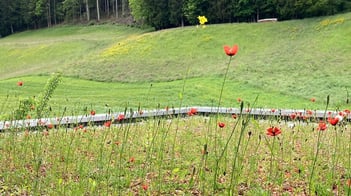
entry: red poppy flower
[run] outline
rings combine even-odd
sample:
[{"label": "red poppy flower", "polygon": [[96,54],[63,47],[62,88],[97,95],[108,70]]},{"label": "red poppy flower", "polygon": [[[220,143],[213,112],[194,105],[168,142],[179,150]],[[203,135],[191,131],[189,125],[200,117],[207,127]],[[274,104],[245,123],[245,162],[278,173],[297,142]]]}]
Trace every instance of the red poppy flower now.
[{"label": "red poppy flower", "polygon": [[134,157],[130,157],[129,162],[131,163],[135,161],[135,158]]},{"label": "red poppy flower", "polygon": [[47,128],[50,129],[52,129],[54,127],[53,124],[49,123],[48,125],[47,123]]},{"label": "red poppy flower", "polygon": [[326,130],[327,128],[327,124],[324,122],[323,121],[319,122],[319,124],[317,130],[322,131]]},{"label": "red poppy flower", "polygon": [[147,191],[148,189],[148,185],[147,184],[143,184],[142,187],[144,191]]},{"label": "red poppy flower", "polygon": [[311,102],[315,102],[317,100],[315,98],[311,98],[310,100]]},{"label": "red poppy flower", "polygon": [[104,123],[105,128],[106,127],[110,127],[111,125],[111,121],[108,121]]},{"label": "red poppy flower", "polygon": [[236,55],[236,52],[237,54],[239,47],[238,49],[238,45],[234,45],[233,47],[228,46],[224,46],[224,50],[225,52],[228,56],[232,56]]},{"label": "red poppy flower", "polygon": [[301,118],[306,121],[306,120],[310,117],[305,115]]},{"label": "red poppy flower", "polygon": [[96,113],[96,111],[95,110],[91,110],[90,113],[93,117]]},{"label": "red poppy flower", "polygon": [[334,126],[339,122],[339,118],[335,118],[337,117],[333,118],[328,118],[328,122],[332,125]]},{"label": "red poppy flower", "polygon": [[196,108],[192,108],[188,111],[188,115],[191,116],[198,114],[197,113],[197,109]]},{"label": "red poppy flower", "polygon": [[296,117],[296,113],[292,113],[291,115],[290,113],[290,117],[293,121]]},{"label": "red poppy flower", "polygon": [[275,113],[276,110],[275,109],[271,109],[271,112],[274,113]]},{"label": "red poppy flower", "polygon": [[221,122],[218,122],[218,125],[220,128],[224,128],[225,127],[225,123]]},{"label": "red poppy flower", "polygon": [[119,114],[117,118],[117,121],[121,121],[125,119],[125,115],[123,114]]},{"label": "red poppy flower", "polygon": [[277,127],[269,127],[267,130],[266,134],[270,136],[276,136],[280,134],[281,134],[281,130]]},{"label": "red poppy flower", "polygon": [[313,111],[311,110],[307,110],[306,113],[311,116],[313,115]]},{"label": "red poppy flower", "polygon": [[23,86],[23,81],[18,81],[17,84],[17,86]]}]

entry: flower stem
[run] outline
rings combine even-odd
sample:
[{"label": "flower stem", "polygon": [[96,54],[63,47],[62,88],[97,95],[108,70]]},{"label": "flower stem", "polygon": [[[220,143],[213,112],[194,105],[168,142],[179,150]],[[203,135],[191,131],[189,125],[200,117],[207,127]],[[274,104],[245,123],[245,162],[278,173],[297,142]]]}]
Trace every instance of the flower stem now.
[{"label": "flower stem", "polygon": [[[321,132],[323,131],[319,131],[318,133],[316,151],[312,166],[311,173],[309,181],[309,193],[311,194],[312,187],[310,186],[312,186],[312,182],[314,173],[315,167],[317,160],[318,155],[320,146],[320,142]],[[326,118],[326,113],[328,109],[329,103],[330,98],[328,94],[327,99],[327,101],[325,110],[324,115],[324,121]]]},{"label": "flower stem", "polygon": [[312,166],[311,173],[309,181],[309,193],[311,194],[312,187],[310,186],[312,186],[312,182],[315,169],[316,161],[317,163],[317,159],[319,152],[320,146],[320,142],[321,132],[323,131],[319,131],[318,133],[317,142],[317,147],[313,162]]},{"label": "flower stem", "polygon": [[219,109],[221,104],[222,96],[225,84],[229,70],[229,67],[231,63],[232,57],[233,56],[230,56],[227,66],[223,81],[221,88],[220,94],[218,102],[217,113],[217,118],[219,114]]},{"label": "flower stem", "polygon": [[269,178],[271,181],[272,177],[273,166],[274,152],[275,139],[275,135],[273,138],[273,141],[271,151],[270,167],[270,171]]},{"label": "flower stem", "polygon": [[[185,90],[186,82],[188,78],[188,76],[190,72],[190,65],[188,65],[186,72],[186,73],[183,79],[183,83],[182,90],[179,95],[180,102],[179,103],[179,111],[180,111],[183,105],[183,98]],[[178,130],[179,130],[179,126],[180,116],[182,115],[178,115],[177,117],[175,133],[173,138],[172,153],[172,160],[175,160],[174,158],[175,156],[175,148],[177,140]],[[173,161],[173,165],[171,166],[174,166],[175,162]]]},{"label": "flower stem", "polygon": [[[224,88],[228,73],[230,65],[232,58],[232,56],[230,56],[226,69],[226,70],[222,84],[219,97],[217,108],[217,112],[216,116],[215,121],[216,126],[215,131],[214,147],[216,155],[217,155],[217,140],[218,140],[217,136],[217,132],[218,128],[217,123],[219,116],[219,111],[221,103],[223,92]],[[219,162],[222,157],[224,153],[222,150],[222,155],[219,156],[216,161],[216,165],[214,174],[213,185],[213,192],[214,194],[217,186],[217,181],[219,166]]]},{"label": "flower stem", "polygon": [[349,142],[349,146],[348,144],[349,148],[348,147],[349,154],[348,152],[349,157],[348,162],[348,166],[349,172],[348,172],[349,174],[347,180],[347,186],[348,190],[347,191],[347,195],[351,195],[351,188],[348,181],[351,177],[350,175],[351,163],[351,133],[350,131]]}]

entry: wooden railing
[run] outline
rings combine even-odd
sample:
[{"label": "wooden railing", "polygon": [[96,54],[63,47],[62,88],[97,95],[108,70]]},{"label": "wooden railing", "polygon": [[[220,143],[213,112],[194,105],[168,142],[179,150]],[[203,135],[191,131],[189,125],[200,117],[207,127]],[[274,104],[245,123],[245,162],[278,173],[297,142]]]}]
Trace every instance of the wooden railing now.
[{"label": "wooden railing", "polygon": [[[70,116],[50,118],[4,121],[0,122],[0,131],[11,130],[19,130],[32,129],[45,128],[49,126],[58,127],[72,127],[80,125],[86,126],[89,125],[101,125],[105,122],[110,121],[114,122],[120,114],[124,114],[124,118],[120,123],[136,122],[144,119],[164,117],[171,118],[177,117],[179,114],[183,117],[187,116],[190,108],[196,108],[197,112],[197,115],[203,115],[207,116],[219,113],[223,115],[228,114],[240,114],[240,108],[228,108],[220,107],[222,108],[208,107],[186,107],[179,109],[172,108],[168,109],[162,109],[139,112],[139,111],[123,113],[101,114],[90,115]],[[340,113],[336,111],[306,110],[284,109],[278,109],[274,110],[270,109],[256,108],[247,109],[243,108],[242,115],[252,115],[254,118],[265,119],[273,117],[278,117],[283,120],[292,120],[291,117],[292,113],[296,115],[296,120],[304,121],[307,116],[307,120],[316,122],[328,116],[335,116]],[[351,116],[346,114],[345,119],[350,121]]]}]

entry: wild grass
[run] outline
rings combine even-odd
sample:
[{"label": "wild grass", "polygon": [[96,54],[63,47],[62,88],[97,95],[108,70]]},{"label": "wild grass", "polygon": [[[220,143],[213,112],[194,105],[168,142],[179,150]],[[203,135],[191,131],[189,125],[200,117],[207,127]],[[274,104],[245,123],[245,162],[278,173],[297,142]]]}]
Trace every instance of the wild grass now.
[{"label": "wild grass", "polygon": [[[329,127],[327,131],[317,132],[318,124],[295,121],[295,127],[291,127],[288,122],[275,117],[269,121],[251,118],[248,124],[243,124],[243,118],[234,119],[229,116],[219,116],[219,120],[225,124],[224,128],[213,128],[215,116],[204,117],[195,115],[178,120],[162,119],[151,119],[134,124],[121,124],[117,122],[110,127],[82,126],[78,125],[72,129],[62,127],[51,129],[18,132],[14,130],[0,136],[1,147],[0,152],[0,193],[7,194],[84,195],[132,195],[199,194],[203,195],[216,194],[255,195],[259,194],[298,195],[312,194],[325,195],[339,194],[346,195],[350,187],[350,156],[349,158],[351,131],[347,123]],[[320,133],[320,155],[315,166],[315,175],[310,184],[308,180],[311,174],[318,135]],[[273,137],[266,135],[266,128],[278,125],[282,131],[280,135]],[[240,137],[238,133],[245,126],[239,147],[237,145]],[[218,163],[218,158],[225,146],[228,147]],[[237,152],[236,167],[232,165]],[[213,179],[216,169],[219,174]],[[228,136],[234,131],[233,137]]]}]

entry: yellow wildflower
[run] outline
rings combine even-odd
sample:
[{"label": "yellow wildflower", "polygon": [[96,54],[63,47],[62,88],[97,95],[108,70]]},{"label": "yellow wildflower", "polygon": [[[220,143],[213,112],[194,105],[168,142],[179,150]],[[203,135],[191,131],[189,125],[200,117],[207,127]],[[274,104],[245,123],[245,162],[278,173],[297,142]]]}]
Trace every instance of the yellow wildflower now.
[{"label": "yellow wildflower", "polygon": [[207,18],[204,16],[199,16],[197,17],[201,26],[202,25],[203,25],[207,22],[208,22]]}]

